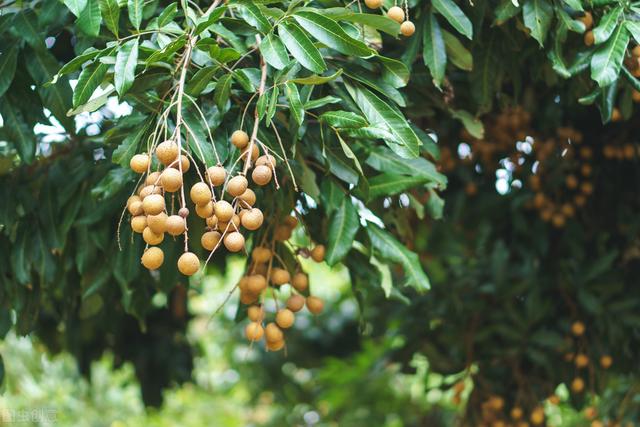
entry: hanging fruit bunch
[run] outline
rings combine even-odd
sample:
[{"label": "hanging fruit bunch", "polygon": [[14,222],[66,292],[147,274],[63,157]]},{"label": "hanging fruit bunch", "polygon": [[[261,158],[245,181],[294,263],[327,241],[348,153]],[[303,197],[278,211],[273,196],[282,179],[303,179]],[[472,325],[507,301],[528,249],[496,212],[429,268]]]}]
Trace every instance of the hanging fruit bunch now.
[{"label": "hanging fruit bunch", "polygon": [[[386,15],[394,21],[400,24],[400,32],[403,36],[408,37],[412,36],[416,31],[415,24],[409,20],[409,14],[408,1],[401,1],[401,6],[398,6],[397,0],[387,11]],[[380,9],[383,5],[383,0],[365,0],[365,5],[371,9]]]}]

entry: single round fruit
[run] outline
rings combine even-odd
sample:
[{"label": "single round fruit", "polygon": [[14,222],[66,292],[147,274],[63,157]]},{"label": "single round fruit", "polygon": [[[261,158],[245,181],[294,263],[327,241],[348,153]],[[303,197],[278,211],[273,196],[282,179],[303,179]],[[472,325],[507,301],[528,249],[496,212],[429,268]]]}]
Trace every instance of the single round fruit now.
[{"label": "single round fruit", "polygon": [[183,218],[187,218],[189,214],[190,213],[188,208],[184,207],[183,207],[179,209],[178,214],[179,216]]},{"label": "single round fruit", "polygon": [[256,200],[256,196],[254,191],[248,188],[239,196],[238,197],[243,203],[242,202],[243,207],[251,207],[255,204]]},{"label": "single round fruit", "polygon": [[582,22],[585,26],[585,27],[588,31],[593,26],[594,20],[593,22],[593,17],[591,13],[587,11],[587,12],[584,13],[584,16],[578,18],[578,20]]},{"label": "single round fruit", "polygon": [[159,161],[164,165],[168,165],[175,161],[178,156],[179,150],[178,146],[175,142],[171,140],[167,140],[159,144],[156,148],[155,153]]},{"label": "single round fruit", "polygon": [[622,115],[620,111],[617,107],[614,107],[612,111],[611,117],[611,121],[614,122],[618,122],[622,120]]},{"label": "single round fruit", "polygon": [[294,288],[300,292],[304,292],[308,287],[308,277],[305,273],[299,272],[294,275],[291,283]]},{"label": "single round fruit", "polygon": [[381,7],[383,3],[383,0],[365,0],[365,4],[368,8],[373,9],[377,9]]},{"label": "single round fruit", "polygon": [[232,218],[234,214],[234,210],[232,206],[229,202],[222,200],[219,201],[214,204],[214,211],[217,218],[219,222],[229,222]]},{"label": "single round fruit", "polygon": [[146,172],[149,166],[150,162],[149,156],[146,154],[136,154],[131,158],[130,162],[130,166],[133,171],[137,173],[142,173]]},{"label": "single round fruit", "polygon": [[536,407],[531,413],[530,418],[531,422],[535,425],[539,425],[543,423],[545,418],[544,411],[541,407]]},{"label": "single round fruit", "polygon": [[255,166],[263,165],[267,166],[271,168],[276,166],[276,160],[274,156],[267,154],[261,156],[256,159]]},{"label": "single round fruit", "polygon": [[583,368],[587,366],[589,362],[589,358],[584,354],[577,354],[574,361],[577,368]]},{"label": "single round fruit", "polygon": [[278,225],[275,230],[274,233],[274,239],[277,241],[285,241],[289,239],[291,237],[292,233],[292,229],[289,227],[285,225]]},{"label": "single round fruit", "polygon": [[166,223],[166,230],[169,234],[173,236],[177,236],[185,232],[186,227],[184,218],[178,215],[172,215],[167,218]]},{"label": "single round fruit", "polygon": [[219,186],[225,183],[226,177],[226,170],[221,166],[212,166],[207,169],[207,175],[211,185],[215,186]]},{"label": "single round fruit", "polygon": [[260,165],[255,167],[252,173],[252,180],[258,185],[263,186],[269,183],[272,177],[272,171],[268,166],[264,165]]},{"label": "single round fruit", "polygon": [[183,174],[187,172],[190,168],[190,162],[187,156],[186,155],[182,155],[181,157],[180,155],[180,162],[176,162],[171,166],[177,170],[180,170],[180,165],[182,168],[182,172]]},{"label": "single round fruit", "polygon": [[319,262],[325,261],[324,260],[325,254],[325,249],[324,245],[318,245],[312,249],[311,253],[311,257],[314,261]]},{"label": "single round fruit", "polygon": [[518,420],[522,418],[523,414],[523,412],[521,408],[516,406],[515,408],[514,406],[510,412],[510,415],[513,420]]},{"label": "single round fruit", "polygon": [[405,18],[405,14],[402,8],[401,8],[397,6],[393,6],[388,10],[387,15],[389,18],[399,23],[403,22]]},{"label": "single round fruit", "polygon": [[243,249],[245,244],[245,240],[243,235],[238,232],[232,232],[227,234],[224,238],[224,244],[227,249],[231,252],[237,252]]},{"label": "single round fruit", "polygon": [[263,336],[265,331],[264,330],[260,323],[253,321],[248,324],[245,328],[245,334],[248,340],[253,341],[259,341]]},{"label": "single round fruit", "polygon": [[286,216],[284,220],[284,225],[292,229],[294,229],[296,228],[298,223],[298,219],[294,216]]},{"label": "single round fruit", "polygon": [[179,170],[172,168],[167,168],[162,172],[161,177],[161,183],[165,191],[172,192],[178,191],[182,187],[183,181],[182,175]]},{"label": "single round fruit", "polygon": [[[258,158],[260,154],[259,151],[257,144],[253,144],[252,149],[251,156],[251,160],[254,161]],[[248,147],[244,149],[243,149],[240,157],[246,159],[247,152],[249,148]]]},{"label": "single round fruit", "polygon": [[196,214],[201,218],[205,219],[213,215],[214,209],[214,204],[211,200],[205,204],[201,205],[196,205]]},{"label": "single round fruit", "polygon": [[571,383],[571,390],[576,393],[579,393],[583,391],[585,386],[584,380],[580,377],[576,377]]},{"label": "single round fruit", "polygon": [[219,242],[221,238],[221,234],[216,231],[208,231],[203,234],[201,238],[201,243],[202,247],[208,251],[213,251],[216,246]]},{"label": "single round fruit", "polygon": [[134,232],[138,233],[142,233],[147,226],[147,217],[143,215],[139,215],[137,216],[133,216],[131,219],[131,227]]},{"label": "single round fruit", "polygon": [[586,31],[584,35],[584,44],[587,46],[591,46],[593,45],[595,41],[595,37],[594,36],[593,31],[589,30],[590,31]]},{"label": "single round fruit", "polygon": [[294,323],[295,317],[292,311],[288,309],[281,309],[277,312],[275,320],[278,326],[283,329],[287,329],[291,327]]},{"label": "single round fruit", "polygon": [[277,341],[270,342],[272,341],[267,341],[266,346],[267,350],[270,351],[277,351],[281,350],[284,346],[284,339]]},{"label": "single round fruit", "polygon": [[156,215],[165,210],[165,201],[163,196],[158,194],[152,194],[144,198],[143,203],[143,208],[144,212],[148,215]]},{"label": "single round fruit", "polygon": [[249,276],[247,283],[247,290],[252,293],[259,294],[266,289],[268,285],[266,279],[263,275],[257,274]]},{"label": "single round fruit", "polygon": [[134,202],[140,202],[143,200],[137,195],[132,195],[127,199],[127,203],[126,204],[127,208]]},{"label": "single round fruit", "polygon": [[249,230],[257,230],[262,224],[264,219],[263,214],[261,210],[257,208],[253,208],[243,215],[241,222],[244,227]]},{"label": "single round fruit", "polygon": [[238,282],[237,286],[240,290],[242,292],[248,292],[247,288],[248,280],[248,276],[242,276]]},{"label": "single round fruit", "polygon": [[248,186],[248,182],[246,178],[242,175],[237,175],[228,181],[226,189],[229,194],[234,197],[238,197],[246,191]]},{"label": "single round fruit", "polygon": [[600,359],[600,364],[603,369],[607,369],[612,366],[613,361],[612,357],[608,355],[603,355]]},{"label": "single round fruit", "polygon": [[136,216],[140,215],[144,213],[143,206],[143,202],[139,200],[135,200],[133,201],[126,206],[128,210],[131,215]]},{"label": "single round fruit", "polygon": [[164,211],[156,215],[148,215],[147,219],[148,227],[155,233],[160,234],[166,232],[166,224],[168,217]]},{"label": "single round fruit", "polygon": [[264,317],[264,310],[261,306],[253,305],[255,306],[250,306],[247,311],[247,316],[251,321],[256,322],[260,322]]},{"label": "single round fruit", "polygon": [[241,303],[246,305],[255,303],[257,301],[258,297],[257,295],[247,292],[241,292],[240,297],[240,299]]},{"label": "single round fruit", "polygon": [[164,233],[156,233],[147,226],[143,231],[142,235],[145,242],[150,245],[157,245],[161,243],[163,241],[164,237]]},{"label": "single round fruit", "polygon": [[271,322],[266,325],[265,330],[265,336],[267,341],[270,342],[275,342],[283,340],[284,336],[282,331],[275,323]]},{"label": "single round fruit", "polygon": [[232,133],[231,138],[231,143],[238,148],[241,149],[245,148],[249,143],[249,135],[245,132],[241,130],[237,130]]},{"label": "single round fruit", "polygon": [[306,298],[306,305],[308,309],[312,314],[316,315],[321,313],[324,307],[324,303],[323,300],[317,297],[313,296],[310,296]]},{"label": "single round fruit", "polygon": [[292,294],[288,299],[286,303],[287,308],[293,312],[297,312],[301,310],[304,306],[305,302],[305,298],[303,296],[296,294]]},{"label": "single round fruit", "polygon": [[212,194],[210,189],[208,185],[202,182],[198,182],[191,187],[190,193],[190,197],[194,204],[199,205],[204,205],[208,203],[212,198]]},{"label": "single round fruit", "polygon": [[584,333],[586,329],[584,323],[583,323],[579,321],[575,321],[571,326],[571,331],[574,336],[582,336]]},{"label": "single round fruit", "polygon": [[161,248],[155,247],[150,247],[142,254],[141,261],[145,268],[151,270],[155,270],[159,268],[163,264],[164,258],[164,254]]},{"label": "single round fruit", "polygon": [[275,285],[282,285],[290,282],[290,275],[288,271],[284,269],[280,268],[274,268],[271,270],[271,274],[270,276],[271,282]]},{"label": "single round fruit", "polygon": [[405,21],[401,24],[400,29],[401,34],[405,36],[405,37],[409,37],[413,35],[415,32],[415,26],[413,22],[406,20],[408,21]]},{"label": "single round fruit", "polygon": [[187,276],[190,276],[194,274],[199,270],[200,266],[199,258],[195,254],[191,252],[184,252],[179,258],[177,263],[178,269],[181,273]]},{"label": "single round fruit", "polygon": [[159,184],[160,172],[156,171],[151,173],[146,177],[145,181],[145,185],[155,185]]},{"label": "single round fruit", "polygon": [[264,263],[268,262],[271,258],[272,254],[270,249],[266,248],[267,247],[258,246],[253,249],[251,255],[254,262],[259,263]]}]

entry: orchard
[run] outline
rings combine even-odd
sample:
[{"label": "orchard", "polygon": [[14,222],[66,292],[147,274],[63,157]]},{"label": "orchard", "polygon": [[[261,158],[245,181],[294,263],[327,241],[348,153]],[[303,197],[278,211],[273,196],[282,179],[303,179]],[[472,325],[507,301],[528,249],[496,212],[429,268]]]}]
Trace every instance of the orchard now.
[{"label": "orchard", "polygon": [[[145,406],[163,408],[163,392],[198,384],[205,346],[192,338],[194,325],[227,355],[227,362],[243,375],[253,409],[270,393],[270,417],[241,425],[442,426],[640,426],[640,292],[635,281],[640,273],[640,115],[640,2],[607,0],[383,0],[327,1],[0,0],[0,337],[27,336],[49,354],[70,354],[87,382],[95,381],[91,367],[108,353],[118,365],[133,364]],[[204,320],[196,308],[210,282],[217,282],[214,305]],[[9,394],[18,392],[11,363],[0,363],[0,378]],[[292,364],[307,373],[288,377]],[[238,363],[233,348],[246,355]],[[339,279],[348,284],[333,293]]]}]

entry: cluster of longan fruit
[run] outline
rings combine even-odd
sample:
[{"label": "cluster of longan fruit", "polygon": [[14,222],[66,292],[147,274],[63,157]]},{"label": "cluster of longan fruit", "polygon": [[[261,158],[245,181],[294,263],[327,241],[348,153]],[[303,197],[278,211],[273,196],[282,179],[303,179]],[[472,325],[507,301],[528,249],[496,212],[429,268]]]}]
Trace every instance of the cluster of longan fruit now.
[{"label": "cluster of longan fruit", "polygon": [[[180,150],[175,140],[170,139],[157,144],[153,153],[161,167],[151,173],[153,160],[151,153],[135,154],[129,164],[134,172],[143,174],[144,181],[135,194],[128,199],[127,208],[132,217],[130,223],[133,231],[141,234],[148,247],[142,255],[141,263],[151,271],[161,267],[164,261],[164,253],[158,245],[164,240],[165,233],[175,237],[185,234],[185,248],[177,263],[178,270],[189,277],[200,269],[200,260],[196,254],[188,250],[188,232],[187,219],[191,212],[186,206],[184,191],[184,175],[191,167],[188,151]],[[256,230],[263,224],[264,216],[261,210],[255,207],[256,194],[249,186],[249,181],[242,170],[232,177],[222,165],[208,167],[203,177],[195,165],[200,181],[190,187],[189,196],[195,207],[195,214],[206,222],[206,230],[199,241],[205,250],[213,253],[222,243],[229,252],[238,252],[244,249],[246,243],[241,228],[251,231]],[[231,137],[231,143],[241,151],[240,160],[247,162],[250,154],[253,165],[251,180],[260,187],[271,182],[277,160],[267,153],[261,156],[257,144],[249,144],[249,136],[243,130],[236,130]],[[176,193],[178,207],[175,213]]]},{"label": "cluster of longan fruit", "polygon": [[482,402],[481,407],[482,420],[487,425],[493,427],[505,427],[509,426],[518,427],[528,427],[531,425],[542,425],[545,420],[545,414],[542,406],[535,406],[531,411],[527,422],[524,409],[516,404],[508,411],[505,403],[505,399],[497,395],[490,395],[487,399]]},{"label": "cluster of longan fruit", "polygon": [[640,156],[640,151],[636,145],[629,143],[625,144],[618,145],[612,144],[608,144],[604,145],[602,149],[603,155],[606,159],[613,160],[632,160]]},{"label": "cluster of longan fruit", "polygon": [[[297,264],[295,273],[290,272],[275,250],[275,245],[289,239],[298,223],[296,216],[287,216],[282,223],[275,228],[272,244],[256,246],[251,253],[251,259],[246,274],[239,280],[240,298],[241,303],[248,305],[247,315],[249,322],[245,328],[245,337],[253,343],[265,339],[267,351],[277,351],[283,348],[285,343],[283,331],[292,327],[295,321],[295,314],[306,307],[310,313],[316,315],[322,312],[324,305],[323,300],[315,296],[309,295],[309,277]],[[270,289],[277,307],[272,321],[265,324],[266,316],[263,301]],[[325,254],[325,249],[323,245],[317,245],[312,249],[298,250],[304,256],[310,256],[315,262],[323,262]],[[291,292],[282,308],[278,307],[278,299],[275,293],[280,291],[284,285],[290,285]]]},{"label": "cluster of longan fruit", "polygon": [[[412,36],[415,32],[416,28],[414,23],[408,19],[403,8],[395,5],[387,10],[387,16],[394,21],[400,24],[400,31],[403,36],[408,37]],[[381,8],[383,4],[383,0],[365,0],[365,4],[368,8],[373,9],[377,9]]]}]

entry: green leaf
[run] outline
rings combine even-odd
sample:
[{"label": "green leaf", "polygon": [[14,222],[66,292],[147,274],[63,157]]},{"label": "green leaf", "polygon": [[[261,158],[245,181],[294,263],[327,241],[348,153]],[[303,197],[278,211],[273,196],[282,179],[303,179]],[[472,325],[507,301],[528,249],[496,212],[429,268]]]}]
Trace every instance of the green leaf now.
[{"label": "green leaf", "polygon": [[626,20],[624,23],[628,31],[635,40],[637,44],[640,44],[640,23],[638,22]]},{"label": "green leaf", "polygon": [[473,68],[473,58],[470,51],[464,47],[457,37],[442,29],[442,33],[445,45],[446,54],[452,64],[461,69],[467,71],[471,71]]},{"label": "green leaf", "polygon": [[499,61],[495,57],[494,49],[495,45],[494,39],[490,38],[487,44],[481,48],[475,49],[474,54],[474,67],[470,74],[471,90],[473,97],[478,104],[481,111],[486,111],[490,109],[495,93],[494,88],[496,87],[500,77]]},{"label": "green leaf", "polygon": [[73,108],[77,107],[82,104],[86,103],[91,97],[95,90],[102,82],[109,67],[108,65],[100,63],[94,63],[84,68],[79,77],[73,95]]},{"label": "green leaf", "polygon": [[323,73],[326,69],[326,64],[319,51],[300,27],[294,23],[281,22],[278,26],[278,32],[283,43],[294,58],[304,67],[315,73]]},{"label": "green leaf", "polygon": [[177,14],[177,3],[173,2],[169,6],[165,7],[161,14],[158,17],[158,27],[161,28],[165,26],[170,23]]},{"label": "green leaf", "polygon": [[88,0],[87,5],[77,19],[76,24],[79,29],[87,35],[95,37],[99,35],[102,18],[100,8],[99,0]]},{"label": "green leaf", "polygon": [[128,168],[132,157],[137,153],[138,147],[149,126],[148,122],[143,125],[136,127],[134,131],[128,134],[126,138],[122,142],[112,153],[112,162],[117,164],[124,168]]},{"label": "green leaf", "polygon": [[184,36],[180,36],[162,48],[162,49],[151,54],[145,61],[146,64],[152,64],[152,63],[168,59],[179,50],[186,44],[186,39]]},{"label": "green leaf", "polygon": [[403,62],[383,56],[378,56],[377,59],[383,64],[383,81],[395,88],[405,87],[408,82],[410,77],[410,72],[407,66]]},{"label": "green leaf", "polygon": [[349,196],[343,194],[341,198],[340,204],[331,217],[329,224],[327,247],[325,258],[326,262],[332,266],[341,261],[347,254],[350,250],[353,244],[355,236],[360,226],[359,215]]},{"label": "green leaf", "polygon": [[20,157],[23,162],[27,164],[31,163],[35,159],[36,141],[33,129],[29,128],[26,120],[15,103],[11,102],[8,97],[0,98],[0,114],[2,115],[4,122],[3,128],[10,142],[14,143]]},{"label": "green leaf", "polygon": [[69,110],[66,114],[67,116],[71,116],[79,114],[86,112],[93,112],[97,110],[107,103],[108,99],[115,92],[115,88],[112,88],[100,96],[94,98],[83,104],[73,109]]},{"label": "green leaf", "polygon": [[135,29],[139,30],[140,28],[143,17],[144,0],[128,0],[127,3],[128,13],[129,19]]},{"label": "green leaf", "polygon": [[219,20],[226,10],[226,6],[220,6],[215,9],[209,14],[198,19],[198,22],[196,26],[195,33],[197,35],[201,34],[205,30],[212,26],[214,24],[219,21]]},{"label": "green leaf", "polygon": [[373,247],[380,257],[388,261],[401,264],[403,268],[407,281],[407,285],[414,287],[417,291],[422,292],[430,289],[430,282],[422,268],[417,254],[409,250],[392,235],[373,223],[369,222],[366,228]]},{"label": "green leaf", "polygon": [[474,137],[480,139],[484,138],[484,128],[482,120],[479,119],[468,112],[463,110],[451,110],[452,117],[453,117],[461,121],[466,130]]},{"label": "green leaf", "polygon": [[229,99],[233,78],[232,74],[226,74],[221,77],[218,80],[214,94],[214,101],[218,109],[222,112]]},{"label": "green leaf", "polygon": [[75,71],[79,69],[84,63],[93,59],[104,52],[104,50],[98,50],[92,47],[90,47],[81,54],[77,56],[64,65],[53,78],[54,83],[59,77]]},{"label": "green leaf", "polygon": [[305,110],[309,110],[323,107],[327,105],[334,104],[342,102],[343,99],[332,96],[327,96],[320,98],[309,101],[304,105]]},{"label": "green leaf", "polygon": [[312,75],[307,77],[297,78],[289,80],[291,82],[304,85],[317,85],[327,83],[332,81],[338,78],[343,73],[343,69],[340,69],[333,74],[328,76],[324,76]]},{"label": "green leaf", "polygon": [[615,81],[618,77],[628,43],[630,37],[624,26],[618,26],[607,42],[602,45],[594,54],[591,60],[591,78],[597,82],[600,87],[604,87],[609,85]]},{"label": "green leaf", "polygon": [[351,159],[354,165],[360,174],[360,175],[364,177],[364,173],[357,157],[350,147],[342,137],[339,133],[335,133],[338,139],[341,146],[343,152],[347,158]]},{"label": "green leaf", "polygon": [[305,112],[304,113],[304,109],[297,86],[291,82],[287,82],[285,85],[285,94],[289,102],[290,111],[293,117],[298,124],[301,125],[303,121]]},{"label": "green leaf", "polygon": [[4,94],[11,84],[15,74],[18,53],[20,49],[19,44],[15,43],[7,49],[2,51],[0,54],[0,97]]},{"label": "green leaf", "polygon": [[571,8],[577,11],[582,11],[584,10],[582,5],[581,0],[563,0],[563,2]]},{"label": "green leaf", "polygon": [[195,97],[199,95],[206,87],[212,80],[214,75],[221,68],[217,66],[210,66],[204,67],[197,71],[193,77],[189,80],[186,86],[185,91],[190,95]]},{"label": "green leaf", "polygon": [[439,25],[433,13],[429,13],[425,23],[423,43],[423,59],[425,64],[429,69],[433,78],[434,83],[439,89],[444,78],[447,59],[443,36]]},{"label": "green leaf", "polygon": [[378,171],[390,174],[400,174],[425,180],[425,182],[432,183],[441,188],[445,188],[447,184],[447,180],[446,176],[437,171],[435,165],[423,157],[419,157],[412,159],[403,158],[392,152],[389,148],[380,146],[373,146],[365,163]]},{"label": "green leaf", "polygon": [[267,63],[273,67],[280,70],[285,68],[285,67],[289,61],[289,58],[284,45],[280,39],[273,33],[269,33],[261,42],[260,47],[260,51]]},{"label": "green leaf", "polygon": [[[280,91],[278,86],[274,86],[271,91],[269,95],[269,102],[266,113],[266,123],[270,123],[276,112],[277,102],[279,95]],[[263,97],[267,95],[265,94]]]},{"label": "green leaf", "polygon": [[336,111],[331,111],[324,113],[320,116],[320,120],[335,128],[360,128],[366,126],[368,124],[365,118],[355,113],[347,111],[338,110]]},{"label": "green leaf", "polygon": [[400,193],[408,189],[420,186],[428,182],[430,180],[422,176],[408,176],[391,173],[384,173],[369,179],[369,198],[372,200],[382,196],[388,196]]},{"label": "green leaf", "polygon": [[272,28],[271,24],[266,16],[262,12],[258,6],[251,1],[240,3],[240,8],[241,16],[247,23],[257,29],[261,32],[266,34],[270,32]]},{"label": "green leaf", "polygon": [[362,57],[367,57],[372,55],[373,51],[362,42],[351,37],[333,20],[316,12],[306,11],[298,11],[293,16],[298,23],[302,27],[318,40],[324,44],[346,55],[352,55]]},{"label": "green leaf", "polygon": [[435,10],[446,18],[449,23],[459,32],[471,40],[473,36],[473,27],[471,22],[460,8],[451,0],[433,0],[432,4]]},{"label": "green leaf", "polygon": [[40,28],[37,21],[37,17],[33,10],[34,9],[25,9],[20,12],[15,14],[13,21],[13,26],[12,31],[16,37],[27,42],[32,47],[35,49],[40,49],[44,47],[44,38],[40,33]]},{"label": "green leaf", "polygon": [[531,32],[532,37],[537,40],[540,46],[543,47],[553,16],[553,5],[547,0],[526,0],[523,6],[523,17],[525,25]]},{"label": "green leaf", "polygon": [[63,0],[64,3],[71,12],[77,17],[79,17],[81,13],[85,8],[87,4],[87,0]]},{"label": "green leaf", "polygon": [[400,24],[382,15],[367,13],[356,13],[346,8],[333,8],[322,11],[336,21],[345,21],[364,25],[389,34],[393,36],[398,36],[400,29]]},{"label": "green leaf", "polygon": [[600,44],[608,40],[611,35],[618,25],[619,20],[623,12],[623,7],[617,7],[608,11],[600,20],[597,25],[593,30],[594,44]]},{"label": "green leaf", "polygon": [[100,0],[99,6],[101,11],[102,17],[108,29],[118,38],[118,32],[120,12],[120,7],[117,0]]},{"label": "green leaf", "polygon": [[119,48],[116,58],[114,80],[116,90],[120,98],[129,90],[133,83],[135,78],[135,71],[137,63],[138,53],[138,39],[136,38],[128,41]]}]

